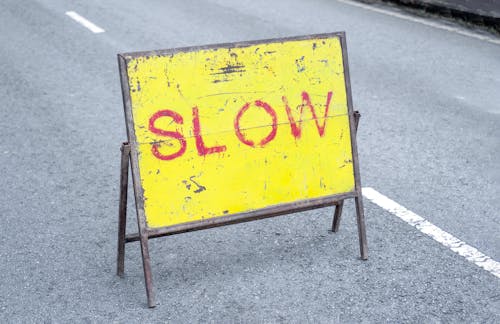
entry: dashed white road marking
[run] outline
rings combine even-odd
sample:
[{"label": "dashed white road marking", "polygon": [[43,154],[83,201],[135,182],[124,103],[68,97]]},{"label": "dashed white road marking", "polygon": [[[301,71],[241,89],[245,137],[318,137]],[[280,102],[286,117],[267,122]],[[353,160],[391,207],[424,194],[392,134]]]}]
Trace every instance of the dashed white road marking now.
[{"label": "dashed white road marking", "polygon": [[106,31],[85,18],[81,16],[77,13],[73,11],[67,11],[66,14],[74,20],[82,25],[94,33],[102,33]]},{"label": "dashed white road marking", "polygon": [[398,217],[410,225],[415,227],[423,233],[429,236],[438,242],[449,248],[456,253],[462,256],[466,259],[489,272],[500,279],[500,263],[494,260],[473,247],[462,241],[431,223],[422,217],[405,208],[394,201],[378,192],[374,188],[364,187],[362,190],[363,196],[372,202],[377,205]]},{"label": "dashed white road marking", "polygon": [[458,28],[435,22],[427,19],[415,17],[408,15],[389,10],[387,10],[369,5],[356,2],[348,0],[336,0],[339,2],[349,5],[358,7],[375,12],[391,16],[410,21],[422,24],[428,26],[452,32],[465,36],[474,38],[496,44],[500,46],[500,39],[483,35],[465,30]]}]

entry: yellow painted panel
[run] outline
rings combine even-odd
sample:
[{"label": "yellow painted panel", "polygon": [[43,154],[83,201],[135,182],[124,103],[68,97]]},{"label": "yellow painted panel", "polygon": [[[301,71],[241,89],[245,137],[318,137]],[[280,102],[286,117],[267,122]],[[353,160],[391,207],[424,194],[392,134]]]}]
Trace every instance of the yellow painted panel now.
[{"label": "yellow painted panel", "polygon": [[336,36],[326,38],[257,44],[243,47],[203,49],[127,58],[127,69],[133,119],[139,157],[139,168],[144,195],[144,205],[148,227],[156,228],[249,211],[280,204],[350,192],[354,190],[354,180],[348,111],[340,39]]}]

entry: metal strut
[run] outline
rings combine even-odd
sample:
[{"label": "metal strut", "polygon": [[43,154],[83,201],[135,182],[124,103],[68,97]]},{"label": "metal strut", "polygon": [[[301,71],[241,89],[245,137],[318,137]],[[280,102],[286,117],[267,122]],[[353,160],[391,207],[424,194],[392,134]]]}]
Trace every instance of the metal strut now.
[{"label": "metal strut", "polygon": [[[367,259],[366,246],[367,246],[366,239],[364,219],[364,215],[362,215],[363,209],[362,203],[360,198],[356,196],[355,200],[357,217],[360,243],[361,255],[361,259]],[[332,232],[338,232],[344,204],[344,200],[340,200],[334,203],[335,207],[334,216],[332,222]],[[355,137],[357,134],[358,126],[361,115],[360,115],[359,111],[354,111],[354,125]]]},{"label": "metal strut", "polygon": [[[130,241],[126,241],[126,220],[128,193],[128,176],[131,154],[131,147],[129,143],[126,142],[121,145],[121,162],[120,185],[120,194],[118,222],[118,233],[117,256],[117,275],[123,278],[124,272],[124,266],[125,244]],[[148,303],[148,307],[152,308],[156,306],[153,289],[151,269],[148,246],[148,236],[144,217],[143,210],[137,206],[137,197],[135,197],[136,203],[138,229],[139,238],[141,246],[141,250],[144,272],[146,291]],[[134,193],[138,193],[135,189]]]}]

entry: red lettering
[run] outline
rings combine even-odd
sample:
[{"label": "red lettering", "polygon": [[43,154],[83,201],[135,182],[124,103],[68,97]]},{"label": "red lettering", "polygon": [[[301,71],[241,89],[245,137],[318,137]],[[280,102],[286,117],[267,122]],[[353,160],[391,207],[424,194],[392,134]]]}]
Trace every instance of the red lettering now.
[{"label": "red lettering", "polygon": [[308,107],[312,114],[312,116],[315,121],[320,137],[323,137],[324,135],[326,124],[326,117],[328,116],[328,112],[332,96],[332,91],[328,92],[325,106],[325,110],[323,118],[323,124],[321,125],[316,114],[315,109],[310,100],[309,95],[306,91],[302,91],[302,103],[300,107],[300,115],[298,124],[293,116],[286,97],[282,95],[282,100],[285,105],[285,107],[290,125],[292,135],[297,139],[301,137],[302,118],[304,107]]},{"label": "red lettering", "polygon": [[[271,123],[272,128],[271,132],[264,138],[260,141],[258,145],[262,148],[264,146],[272,140],[273,140],[276,135],[277,131],[277,117],[276,113],[272,107],[268,104],[259,100],[255,100],[255,106],[265,109],[263,110],[270,115],[272,119],[272,125]],[[234,121],[234,126],[236,135],[241,142],[247,145],[252,147],[256,147],[254,141],[250,140],[245,137],[241,131],[240,126],[240,120],[243,115],[250,107],[250,103],[246,103],[240,110],[237,115]]]},{"label": "red lettering", "polygon": [[176,131],[168,131],[161,129],[157,128],[155,125],[156,120],[162,117],[170,117],[174,123],[181,125],[183,124],[183,120],[182,116],[174,111],[170,110],[162,110],[157,112],[150,118],[149,123],[149,130],[153,133],[161,136],[170,137],[179,141],[180,147],[178,151],[172,154],[166,155],[162,154],[159,150],[161,143],[153,143],[151,150],[153,155],[157,158],[161,160],[172,160],[178,157],[183,155],[186,150],[187,143],[184,137],[180,132]]},{"label": "red lettering", "polygon": [[198,107],[192,107],[193,125],[193,129],[195,137],[197,150],[199,155],[202,156],[215,153],[220,153],[226,151],[226,145],[210,147],[206,147],[201,134],[201,130],[199,116]]},{"label": "red lettering", "polygon": [[[234,120],[234,127],[235,133],[239,141],[251,147],[264,147],[276,137],[278,128],[276,111],[267,103],[261,100],[257,100],[252,103],[248,102],[241,107]],[[165,154],[160,151],[163,142],[153,143],[151,149],[153,155],[160,160],[172,160],[181,156],[186,152],[187,146],[186,139],[180,130],[170,131],[156,127],[156,121],[163,117],[168,117],[172,119],[172,123],[179,125],[183,125],[183,117],[178,113],[172,110],[166,109],[157,112],[150,117],[149,122],[149,130],[154,134],[176,140],[178,141],[180,145],[177,151],[171,154]],[[303,117],[305,109],[309,109],[311,113],[320,137],[324,136],[328,114],[332,97],[332,90],[327,93],[325,108],[323,116],[318,116],[307,92],[303,91],[301,95],[302,101],[300,108],[298,121],[296,120],[291,109],[286,96],[282,96],[282,100],[284,104],[291,130],[292,135],[296,140],[301,137]],[[253,106],[255,106],[270,116],[272,120],[270,132],[263,138],[258,141],[248,139],[244,129],[242,130],[240,126],[241,120],[245,113]],[[199,110],[196,106],[192,108],[192,116],[193,130],[197,151],[199,156],[205,156],[209,154],[220,153],[227,151],[226,145],[207,146],[202,136]],[[323,119],[322,123],[319,119]]]}]

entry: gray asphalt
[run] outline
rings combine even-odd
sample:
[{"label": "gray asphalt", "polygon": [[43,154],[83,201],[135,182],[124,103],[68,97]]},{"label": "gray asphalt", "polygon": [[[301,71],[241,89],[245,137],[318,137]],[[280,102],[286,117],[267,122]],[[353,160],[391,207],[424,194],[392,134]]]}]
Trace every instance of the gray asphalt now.
[{"label": "gray asphalt", "polygon": [[500,19],[500,0],[387,0],[389,1],[404,5],[408,5],[438,9],[439,11],[448,12],[451,10],[462,13],[469,13],[478,16],[490,17]]},{"label": "gray asphalt", "polygon": [[[158,305],[153,311],[147,308],[138,244],[127,244],[125,278],[115,277],[115,263],[120,143],[126,139],[116,53],[346,30],[354,101],[362,116],[358,136],[362,182],[363,182],[500,262],[500,167],[500,46],[491,43],[358,8],[331,0],[251,1],[123,1],[3,0],[0,4],[0,176],[0,206],[3,220],[0,226],[0,322],[30,322],[326,322],[500,322],[500,280],[376,206],[365,200],[369,251],[369,261],[360,261],[353,205],[347,201],[340,234],[328,233],[333,210],[329,208],[150,241],[152,265]],[[63,14],[71,9],[107,30],[95,35]],[[136,230],[131,216],[129,232]]]}]

